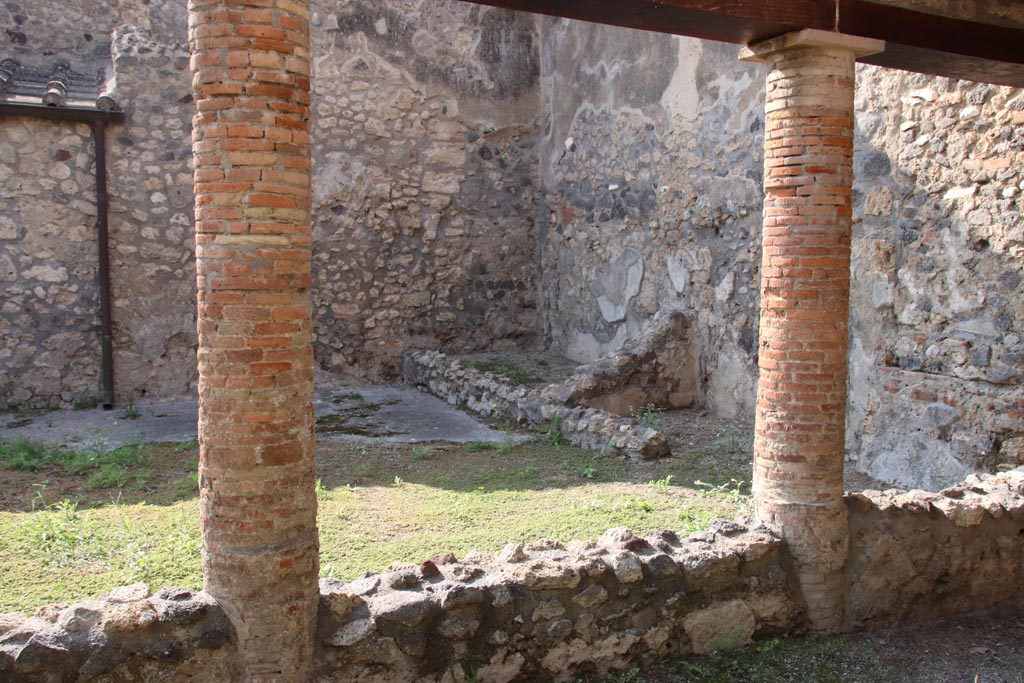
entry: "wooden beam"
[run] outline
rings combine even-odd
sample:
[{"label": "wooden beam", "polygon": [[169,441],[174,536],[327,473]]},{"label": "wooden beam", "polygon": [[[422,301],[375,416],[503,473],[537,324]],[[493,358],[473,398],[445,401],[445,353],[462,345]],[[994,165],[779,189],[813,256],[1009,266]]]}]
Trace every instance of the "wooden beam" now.
[{"label": "wooden beam", "polygon": [[28,104],[18,104],[6,102],[0,102],[0,117],[7,116],[25,116],[44,119],[62,121],[84,122],[89,123],[99,121],[115,123],[121,123],[125,121],[125,112],[120,110],[105,110],[70,107],[58,107]]},{"label": "wooden beam", "polygon": [[1024,87],[1024,30],[951,18],[858,0],[840,0],[838,30],[843,33],[885,40],[887,45],[886,51],[859,60],[866,63],[935,75],[1020,87]]},{"label": "wooden beam", "polygon": [[479,4],[593,22],[739,44],[750,44],[802,29],[817,29],[882,40],[887,43],[887,51],[860,60],[866,63],[942,76],[1024,87],[1024,30],[940,16],[862,0],[472,0]]},{"label": "wooden beam", "polygon": [[835,0],[472,0],[478,4],[618,26],[741,44],[755,42],[803,28],[835,29]]}]

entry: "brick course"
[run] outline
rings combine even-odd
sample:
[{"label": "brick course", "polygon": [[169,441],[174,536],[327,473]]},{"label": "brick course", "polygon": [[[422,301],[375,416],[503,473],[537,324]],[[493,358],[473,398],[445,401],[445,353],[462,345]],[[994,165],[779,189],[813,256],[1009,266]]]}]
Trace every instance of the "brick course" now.
[{"label": "brick course", "polygon": [[200,397],[200,472],[205,588],[223,605],[236,630],[245,681],[309,681],[317,598],[318,555],[312,402],[313,382],[309,295],[311,252],[309,177],[309,39],[307,3],[288,0],[192,0],[189,11],[196,110],[194,126]]}]

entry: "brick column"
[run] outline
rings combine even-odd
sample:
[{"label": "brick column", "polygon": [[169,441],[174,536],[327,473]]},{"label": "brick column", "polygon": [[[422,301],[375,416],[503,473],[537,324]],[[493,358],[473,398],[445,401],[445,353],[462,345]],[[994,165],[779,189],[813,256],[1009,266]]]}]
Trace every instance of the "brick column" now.
[{"label": "brick column", "polygon": [[843,497],[843,473],[847,380],[855,57],[876,52],[884,47],[879,42],[819,31],[801,31],[746,48],[740,58],[768,63],[765,134],[763,237],[759,354],[759,376],[755,433],[754,495],[757,518],[781,532],[794,557],[813,630],[832,632],[841,626],[845,580],[843,574],[848,544],[848,527]]},{"label": "brick column", "polygon": [[236,630],[244,681],[308,683],[311,679],[318,586],[318,553],[312,401],[313,385],[309,291],[311,261],[308,0],[189,0],[189,29],[197,112],[194,127],[200,395],[200,488],[205,589],[224,606]]}]

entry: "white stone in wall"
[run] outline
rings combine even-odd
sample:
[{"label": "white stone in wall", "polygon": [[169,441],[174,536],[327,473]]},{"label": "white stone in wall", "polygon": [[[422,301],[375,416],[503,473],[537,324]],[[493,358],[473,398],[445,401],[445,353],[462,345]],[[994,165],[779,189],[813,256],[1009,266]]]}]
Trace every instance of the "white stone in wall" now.
[{"label": "white stone in wall", "polygon": [[690,276],[692,264],[692,257],[687,253],[682,253],[679,258],[673,255],[669,255],[666,259],[667,270],[674,290],[680,294],[686,291],[690,284]]}]

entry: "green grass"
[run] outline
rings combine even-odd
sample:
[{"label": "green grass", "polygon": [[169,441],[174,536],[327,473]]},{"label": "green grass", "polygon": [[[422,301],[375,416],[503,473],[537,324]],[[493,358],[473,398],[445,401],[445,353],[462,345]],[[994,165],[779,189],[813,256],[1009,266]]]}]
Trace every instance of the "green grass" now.
[{"label": "green grass", "polygon": [[90,445],[77,449],[61,446],[47,445],[41,442],[20,437],[0,442],[0,469],[33,472],[46,468],[72,475],[94,474],[95,478],[92,488],[105,488],[103,481],[115,481],[126,475],[129,468],[141,468],[148,464],[152,454],[152,447],[138,442],[109,450],[99,445]]},{"label": "green grass", "polygon": [[90,410],[100,406],[100,397],[91,396],[89,397],[81,397],[74,400],[71,408],[76,411]]},{"label": "green grass", "polygon": [[531,384],[537,382],[538,378],[532,373],[511,360],[503,359],[491,361],[485,360],[463,359],[458,362],[464,368],[476,369],[498,375],[518,384]]},{"label": "green grass", "polygon": [[883,681],[908,680],[906,666],[890,658],[880,658],[872,644],[857,639],[812,637],[788,640],[772,639],[741,648],[719,651],[709,656],[670,660],[644,670],[634,669],[601,677],[578,677],[574,683],[879,683]]},{"label": "green grass", "polygon": [[[630,527],[639,534],[666,527],[686,534],[701,529],[716,517],[732,517],[746,509],[746,497],[737,486],[697,486],[679,458],[638,466],[615,457],[600,457],[570,446],[536,442],[483,450],[465,446],[410,446],[378,444],[321,448],[318,496],[322,575],[350,580],[367,571],[381,571],[393,562],[417,562],[445,550],[461,556],[473,549],[496,554],[508,541],[596,539],[609,527]],[[34,611],[41,605],[93,596],[137,580],[154,585],[201,586],[197,489],[194,458],[179,461],[161,485],[167,489],[160,505],[109,503],[88,509],[55,498],[56,487],[39,484],[38,512],[0,512],[0,611]],[[21,452],[25,462],[57,462],[75,469],[93,485],[130,485],[147,467],[147,447],[133,444],[114,451],[52,452],[32,442],[15,449],[9,443],[1,453]],[[185,452],[180,447],[166,447],[166,453]]]},{"label": "green grass", "polygon": [[0,513],[0,611],[33,611],[42,605],[67,602],[104,593],[117,586],[144,580],[154,586],[171,585],[200,586],[198,502],[194,499],[171,506],[115,505],[80,511],[74,503],[62,502],[35,513]]}]

